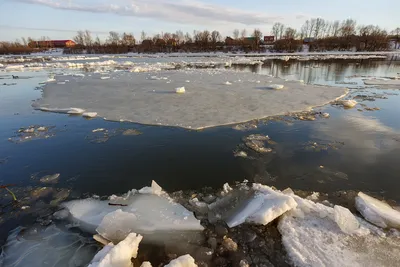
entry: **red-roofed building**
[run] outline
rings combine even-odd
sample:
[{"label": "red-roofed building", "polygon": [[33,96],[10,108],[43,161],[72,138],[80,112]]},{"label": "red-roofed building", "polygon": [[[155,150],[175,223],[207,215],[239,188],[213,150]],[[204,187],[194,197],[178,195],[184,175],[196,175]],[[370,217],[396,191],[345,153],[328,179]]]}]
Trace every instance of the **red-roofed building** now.
[{"label": "red-roofed building", "polygon": [[32,47],[41,48],[46,47],[63,48],[67,48],[75,46],[76,44],[74,41],[70,40],[47,40],[45,41],[33,41],[29,43],[29,46]]}]

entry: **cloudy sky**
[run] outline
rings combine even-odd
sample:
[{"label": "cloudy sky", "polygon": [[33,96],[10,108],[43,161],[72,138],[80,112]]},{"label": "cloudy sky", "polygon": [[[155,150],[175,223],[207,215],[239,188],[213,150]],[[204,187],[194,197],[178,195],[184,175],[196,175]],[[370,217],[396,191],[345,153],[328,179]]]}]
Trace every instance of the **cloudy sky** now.
[{"label": "cloudy sky", "polygon": [[398,13],[400,9],[400,1],[392,0],[337,0],[333,1],[315,0],[249,0],[245,1],[229,0],[0,0],[0,40],[13,40],[17,38],[30,36],[36,38],[43,36],[48,36],[53,39],[71,39],[77,30],[88,29],[101,38],[105,37],[109,31],[126,32],[132,32],[138,39],[142,30],[150,35],[163,32],[174,32],[179,29],[183,31],[192,33],[194,29],[201,30],[218,30],[224,35],[231,35],[234,28],[249,29],[260,28],[264,34],[270,34],[272,23],[281,22],[291,27],[300,28],[305,20],[314,17],[320,17],[330,20],[352,18],[356,20],[361,24],[377,24],[389,30],[400,27],[400,17]]}]

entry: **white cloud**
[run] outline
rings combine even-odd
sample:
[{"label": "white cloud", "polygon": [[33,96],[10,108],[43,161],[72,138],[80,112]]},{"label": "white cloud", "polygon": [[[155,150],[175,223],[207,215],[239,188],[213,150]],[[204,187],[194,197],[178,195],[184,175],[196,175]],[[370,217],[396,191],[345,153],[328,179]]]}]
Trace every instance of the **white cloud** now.
[{"label": "white cloud", "polygon": [[83,12],[100,13],[106,13],[143,18],[149,18],[179,23],[200,24],[211,24],[227,22],[231,23],[247,25],[262,25],[271,24],[277,21],[281,21],[283,18],[279,16],[269,16],[262,13],[248,11],[212,4],[191,0],[139,0],[131,1],[127,0],[119,1],[112,1],[108,4],[99,4],[99,1],[94,1],[79,3],[71,0],[67,1],[55,0],[14,0],[20,2],[45,6],[56,9],[70,10]]}]

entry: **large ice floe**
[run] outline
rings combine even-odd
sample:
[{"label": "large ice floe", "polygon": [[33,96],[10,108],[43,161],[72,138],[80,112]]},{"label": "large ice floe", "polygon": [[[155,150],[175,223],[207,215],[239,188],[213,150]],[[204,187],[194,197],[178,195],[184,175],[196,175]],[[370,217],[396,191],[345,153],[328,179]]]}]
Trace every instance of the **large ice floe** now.
[{"label": "large ice floe", "polygon": [[[146,73],[137,73],[121,72],[112,74],[111,79],[101,80],[97,74],[83,77],[63,76],[56,76],[56,80],[70,80],[67,84],[47,83],[43,88],[43,97],[34,103],[35,107],[45,111],[64,112],[68,113],[71,107],[78,107],[83,110],[97,112],[98,116],[117,121],[128,121],[145,124],[174,126],[197,129],[221,125],[233,124],[266,117],[307,110],[315,106],[323,105],[339,98],[348,92],[346,88],[329,87],[306,84],[295,81],[286,81],[265,75],[216,69],[175,70]],[[280,90],[273,90],[269,88],[275,84],[283,85]],[[175,89],[184,87],[185,94],[177,94]],[[225,81],[230,81],[231,85],[226,86]]]},{"label": "large ice floe", "polygon": [[382,88],[386,89],[400,89],[400,79],[391,79],[379,78],[376,78],[372,79],[365,79],[363,80],[364,84],[369,85],[375,85]]}]

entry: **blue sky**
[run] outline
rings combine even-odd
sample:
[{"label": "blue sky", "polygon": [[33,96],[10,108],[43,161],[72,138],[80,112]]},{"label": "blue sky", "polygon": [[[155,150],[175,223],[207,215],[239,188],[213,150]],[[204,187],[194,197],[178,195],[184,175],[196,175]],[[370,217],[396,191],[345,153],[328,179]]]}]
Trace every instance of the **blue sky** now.
[{"label": "blue sky", "polygon": [[265,34],[270,34],[272,23],[281,22],[298,30],[306,19],[319,17],[329,20],[353,18],[360,24],[369,24],[380,25],[389,31],[400,26],[400,1],[394,0],[334,0],[330,1],[318,0],[249,0],[245,1],[229,0],[0,0],[0,40],[14,40],[21,37],[33,37],[48,36],[53,39],[71,39],[77,30],[87,29],[104,40],[109,31],[126,32],[132,32],[138,40],[143,29],[148,35],[164,32],[174,32],[178,29],[192,33],[194,29],[201,30],[218,30],[224,35],[231,35],[234,28],[251,30],[258,27]]}]

